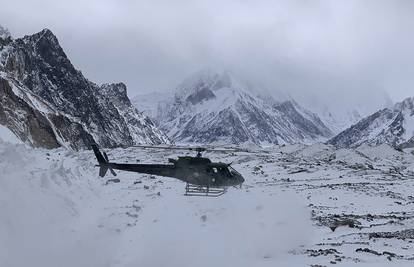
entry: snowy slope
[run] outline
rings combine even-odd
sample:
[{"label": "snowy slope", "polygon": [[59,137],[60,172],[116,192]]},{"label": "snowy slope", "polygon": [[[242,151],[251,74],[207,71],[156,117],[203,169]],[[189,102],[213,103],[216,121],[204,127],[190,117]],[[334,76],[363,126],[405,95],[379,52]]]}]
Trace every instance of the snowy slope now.
[{"label": "snowy slope", "polygon": [[8,42],[5,46],[0,47],[0,124],[4,125],[12,131],[22,140],[36,147],[54,148],[61,146],[69,147],[76,149],[88,147],[90,143],[96,142],[104,147],[127,146],[142,143],[156,144],[169,142],[168,138],[156,128],[150,119],[135,109],[130,102],[126,94],[126,87],[122,84],[105,85],[103,89],[99,86],[87,80],[80,71],[76,70],[60,46],[57,39],[50,30],[46,29],[38,33]]},{"label": "snowy slope", "polygon": [[3,141],[8,142],[14,144],[22,144],[22,141],[12,132],[6,127],[2,125],[0,125],[0,139]]},{"label": "snowy slope", "polygon": [[369,144],[373,145],[384,144],[389,144],[393,146],[400,146],[405,147],[409,145],[414,135],[414,98],[408,98],[403,101],[394,105],[393,107],[381,110],[363,119],[354,125],[339,134],[328,142],[338,147],[356,147],[362,144]]},{"label": "snowy slope", "polygon": [[139,95],[136,96],[131,99],[132,104],[139,110],[143,112],[143,113],[151,118],[156,124],[157,122],[156,120],[157,118],[159,106],[168,101],[173,95],[171,92],[151,92],[151,93]]},{"label": "snowy slope", "polygon": [[328,138],[332,133],[316,115],[302,108],[293,101],[279,103],[256,96],[246,85],[229,72],[218,73],[210,71],[200,71],[189,77],[177,87],[174,98],[159,105],[157,120],[160,126],[170,138],[177,142],[234,144],[251,143],[263,145],[302,142],[311,142]]},{"label": "snowy slope", "polygon": [[[174,179],[133,173],[121,172],[115,177],[99,178],[92,151],[71,152],[61,148],[52,150],[33,149],[20,145],[12,145],[0,141],[0,214],[0,266],[43,266],[112,266],[116,267],[139,266],[195,266],[249,266],[330,266],[334,264],[341,266],[413,266],[414,215],[412,211],[413,195],[414,156],[396,150],[389,146],[364,147],[359,150],[334,148],[323,144],[307,145],[288,145],[262,151],[227,154],[206,153],[212,160],[230,162],[247,179],[242,189],[229,188],[228,192],[219,198],[189,197],[183,196],[185,184]],[[186,152],[166,150],[139,150],[130,148],[106,150],[112,162],[134,162],[138,159],[145,163],[157,162],[162,163]],[[120,178],[117,184],[112,178]]]}]

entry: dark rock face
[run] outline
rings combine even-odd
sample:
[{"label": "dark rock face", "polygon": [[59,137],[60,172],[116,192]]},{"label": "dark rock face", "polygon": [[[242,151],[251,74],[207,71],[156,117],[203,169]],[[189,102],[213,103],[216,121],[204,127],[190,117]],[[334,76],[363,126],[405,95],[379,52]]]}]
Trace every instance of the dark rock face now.
[{"label": "dark rock face", "polygon": [[186,100],[193,104],[194,105],[201,102],[205,100],[211,99],[215,97],[214,93],[208,88],[206,87],[188,96]]},{"label": "dark rock face", "polygon": [[[167,138],[159,131],[147,117],[137,111],[131,104],[126,93],[126,86],[122,84],[104,85],[100,87],[86,79],[81,72],[75,69],[59,44],[57,39],[50,30],[46,29],[41,32],[12,41],[0,51],[0,71],[3,81],[3,88],[8,83],[14,90],[3,90],[2,99],[17,98],[29,105],[34,114],[37,109],[38,115],[32,118],[40,125],[49,125],[48,135],[43,136],[43,131],[39,131],[39,127],[35,127],[29,131],[17,131],[19,125],[10,126],[12,120],[9,114],[5,113],[5,121],[10,121],[6,125],[22,139],[36,146],[45,147],[67,146],[75,149],[86,148],[91,142],[95,142],[104,147],[128,146],[140,143],[147,143],[156,144],[169,142]],[[15,109],[14,103],[9,102],[4,108]],[[32,139],[46,139],[45,143],[32,141]],[[25,112],[30,109],[21,107]]]},{"label": "dark rock face", "polygon": [[4,125],[12,130],[24,142],[30,141],[35,147],[55,148],[59,146],[52,128],[46,117],[14,94],[8,81],[0,77],[0,124]]},{"label": "dark rock face", "polygon": [[413,148],[414,146],[414,135],[412,138],[407,141],[403,143],[399,146],[402,149],[409,148]]},{"label": "dark rock face", "polygon": [[414,132],[412,132],[414,128],[414,98],[408,98],[397,104],[391,109],[387,108],[379,111],[363,119],[357,123],[339,134],[330,140],[329,143],[340,148],[352,148],[357,147],[363,144],[376,145],[385,143],[397,147],[401,147],[403,148],[410,147],[412,143]]}]

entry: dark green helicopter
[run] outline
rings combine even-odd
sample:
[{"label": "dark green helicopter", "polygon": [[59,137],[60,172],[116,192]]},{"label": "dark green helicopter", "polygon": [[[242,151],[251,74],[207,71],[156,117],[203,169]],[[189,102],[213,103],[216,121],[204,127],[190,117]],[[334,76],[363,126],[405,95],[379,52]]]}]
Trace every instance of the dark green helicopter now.
[{"label": "dark green helicopter", "polygon": [[191,150],[195,150],[197,153],[195,157],[188,156],[180,157],[177,159],[169,159],[169,164],[131,164],[115,163],[109,162],[107,154],[100,152],[97,145],[91,145],[97,159],[100,167],[99,174],[103,178],[108,170],[116,177],[114,169],[133,172],[169,177],[175,178],[186,183],[186,190],[185,195],[192,196],[219,196],[225,193],[228,187],[241,185],[245,181],[241,174],[228,164],[219,162],[215,163],[209,159],[201,156],[203,151],[236,151],[227,149],[225,150],[211,150],[200,147],[193,148],[171,147],[137,146],[143,148],[181,149]]}]

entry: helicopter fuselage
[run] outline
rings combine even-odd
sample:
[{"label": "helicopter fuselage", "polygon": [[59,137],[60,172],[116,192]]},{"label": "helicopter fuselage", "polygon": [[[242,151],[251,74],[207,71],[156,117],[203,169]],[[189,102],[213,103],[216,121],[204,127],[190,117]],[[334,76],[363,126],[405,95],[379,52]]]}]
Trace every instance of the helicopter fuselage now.
[{"label": "helicopter fuselage", "polygon": [[234,186],[242,184],[244,181],[243,177],[233,169],[229,169],[228,165],[224,163],[212,163],[212,162],[201,164],[188,163],[188,161],[195,160],[208,160],[207,158],[187,157],[184,161],[180,158],[177,160],[172,164],[131,164],[107,163],[107,167],[113,169],[147,174],[175,178],[188,183],[196,185],[212,187]]},{"label": "helicopter fuselage", "polygon": [[221,163],[213,163],[210,159],[199,156],[195,157],[178,157],[178,159],[169,159],[170,164],[138,164],[116,163],[109,162],[108,158],[105,152],[102,155],[97,146],[93,145],[92,147],[99,164],[100,170],[100,176],[104,177],[108,169],[115,175],[113,169],[147,174],[175,178],[190,184],[207,187],[223,187],[241,185],[244,181],[242,175],[232,168],[229,164]]}]

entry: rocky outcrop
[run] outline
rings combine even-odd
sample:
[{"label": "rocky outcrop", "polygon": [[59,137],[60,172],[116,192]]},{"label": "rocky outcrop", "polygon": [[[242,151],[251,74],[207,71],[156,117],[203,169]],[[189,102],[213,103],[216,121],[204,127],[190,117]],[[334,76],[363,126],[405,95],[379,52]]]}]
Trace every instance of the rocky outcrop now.
[{"label": "rocky outcrop", "polygon": [[168,138],[145,116],[136,110],[131,104],[126,93],[126,87],[123,83],[99,86],[86,79],[81,72],[75,69],[59,44],[57,39],[50,30],[46,29],[36,34],[11,41],[1,49],[0,54],[1,93],[2,105],[2,123],[8,127],[23,140],[37,147],[47,147],[66,146],[74,149],[87,148],[91,142],[95,142],[104,147],[129,146],[141,143],[157,144],[169,142]]}]

